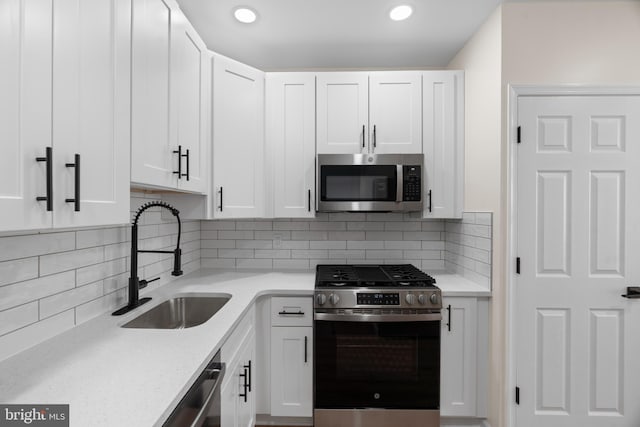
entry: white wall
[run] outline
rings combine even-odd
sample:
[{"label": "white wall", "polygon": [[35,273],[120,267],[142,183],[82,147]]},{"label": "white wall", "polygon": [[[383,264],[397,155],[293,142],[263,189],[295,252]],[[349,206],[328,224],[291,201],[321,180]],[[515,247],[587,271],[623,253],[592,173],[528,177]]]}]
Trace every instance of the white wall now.
[{"label": "white wall", "polygon": [[465,70],[465,186],[464,209],[468,211],[493,211],[493,253],[490,363],[489,384],[489,421],[492,426],[497,427],[501,425],[503,393],[504,339],[504,278],[502,274],[504,259],[504,251],[502,230],[501,187],[502,178],[501,159],[501,60],[502,53],[501,39],[501,8],[497,8],[487,20],[449,64],[448,68]]}]

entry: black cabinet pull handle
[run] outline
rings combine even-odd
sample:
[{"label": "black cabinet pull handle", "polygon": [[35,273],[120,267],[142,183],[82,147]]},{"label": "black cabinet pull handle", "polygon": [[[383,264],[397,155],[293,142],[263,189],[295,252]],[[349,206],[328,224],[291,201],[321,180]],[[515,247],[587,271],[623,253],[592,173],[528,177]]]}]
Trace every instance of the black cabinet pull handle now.
[{"label": "black cabinet pull handle", "polygon": [[190,179],[190,151],[188,148],[186,151],[186,155],[183,155],[183,157],[186,157],[186,174],[181,175],[183,176],[186,176],[186,180],[189,181]]},{"label": "black cabinet pull handle", "polygon": [[36,197],[36,201],[46,201],[46,211],[53,211],[53,180],[52,178],[53,170],[52,147],[46,147],[45,157],[36,157],[36,162],[46,162],[46,196],[42,196]]},{"label": "black cabinet pull handle", "polygon": [[428,207],[428,211],[431,212],[432,212],[432,190],[429,190],[428,193],[428,201],[429,199]]},{"label": "black cabinet pull handle", "polygon": [[362,128],[362,148],[366,147],[365,146],[365,125],[363,125]]},{"label": "black cabinet pull handle", "polygon": [[376,148],[377,144],[376,127],[376,125],[374,125],[373,130],[373,147]]},{"label": "black cabinet pull handle", "polygon": [[246,384],[247,382],[248,391],[251,392],[252,386],[252,364],[251,360],[249,360],[247,365],[244,365],[245,370],[248,370],[248,374],[245,378]]},{"label": "black cabinet pull handle", "polygon": [[308,193],[308,212],[311,212],[311,191],[309,188]]},{"label": "black cabinet pull handle", "polygon": [[219,190],[220,198],[220,205],[218,206],[221,213],[223,210],[223,187],[221,186]]},{"label": "black cabinet pull handle", "polygon": [[446,324],[448,331],[451,331],[451,305],[449,304],[447,308],[448,312],[448,322]]},{"label": "black cabinet pull handle", "polygon": [[632,299],[640,299],[640,287],[636,286],[629,286],[628,288],[627,286],[627,290],[626,294],[622,295],[621,296],[625,298]]},{"label": "black cabinet pull handle", "polygon": [[173,171],[173,174],[177,174],[178,175],[178,179],[182,179],[183,174],[182,173],[182,159],[183,155],[182,152],[182,146],[180,145],[179,144],[178,149],[173,151],[174,154],[178,154],[178,169],[177,171]]},{"label": "black cabinet pull handle", "polygon": [[309,337],[305,336],[304,345],[304,363],[307,363],[308,361],[308,338]]},{"label": "black cabinet pull handle", "polygon": [[306,314],[302,311],[294,312],[280,311],[278,314],[282,316],[288,316],[286,315],[295,316],[303,316]]},{"label": "black cabinet pull handle", "polygon": [[247,392],[248,388],[247,379],[247,375],[248,375],[246,367],[245,366],[244,373],[238,375],[244,379],[243,384],[243,393],[239,393],[239,397],[240,397],[244,398],[244,402],[247,402],[247,398],[248,394]]},{"label": "black cabinet pull handle", "polygon": [[79,212],[80,210],[80,155],[75,153],[74,163],[67,163],[64,165],[68,168],[74,168],[74,179],[75,183],[74,198],[69,198],[65,199],[65,203],[74,203],[74,211]]}]

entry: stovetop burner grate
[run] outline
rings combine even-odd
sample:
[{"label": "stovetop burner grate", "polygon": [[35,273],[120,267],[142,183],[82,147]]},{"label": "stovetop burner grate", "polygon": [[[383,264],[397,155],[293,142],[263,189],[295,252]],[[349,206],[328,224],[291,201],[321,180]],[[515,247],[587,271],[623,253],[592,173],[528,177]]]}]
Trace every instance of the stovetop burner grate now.
[{"label": "stovetop burner grate", "polygon": [[316,287],[429,287],[433,287],[435,283],[435,279],[410,264],[399,264],[396,265],[318,265],[316,269]]}]

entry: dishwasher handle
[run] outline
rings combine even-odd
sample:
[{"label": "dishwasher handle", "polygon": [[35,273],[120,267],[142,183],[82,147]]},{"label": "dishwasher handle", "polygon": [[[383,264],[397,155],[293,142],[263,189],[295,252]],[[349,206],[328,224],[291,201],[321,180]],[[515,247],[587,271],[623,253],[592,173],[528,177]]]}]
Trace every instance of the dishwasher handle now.
[{"label": "dishwasher handle", "polygon": [[204,400],[198,413],[192,423],[190,427],[199,427],[204,424],[215,394],[217,390],[221,385],[224,376],[226,371],[226,367],[225,363],[215,363],[208,366],[205,370],[204,380],[214,380],[215,382],[207,396]]}]

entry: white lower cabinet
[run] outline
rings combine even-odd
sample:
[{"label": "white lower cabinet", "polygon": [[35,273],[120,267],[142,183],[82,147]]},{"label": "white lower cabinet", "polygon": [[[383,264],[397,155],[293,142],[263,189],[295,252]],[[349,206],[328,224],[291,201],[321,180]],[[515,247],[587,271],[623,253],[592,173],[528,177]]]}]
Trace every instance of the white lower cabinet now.
[{"label": "white lower cabinet", "polygon": [[271,303],[271,375],[270,391],[271,407],[270,412],[271,416],[306,417],[312,417],[313,413],[313,327],[312,297],[273,297]]},{"label": "white lower cabinet", "polygon": [[222,347],[222,360],[226,365],[226,373],[222,383],[221,392],[221,427],[251,427],[255,425],[255,385],[254,381],[255,375],[256,358],[254,320],[255,322],[254,308],[251,308]]},{"label": "white lower cabinet", "polygon": [[488,329],[487,300],[474,297],[444,297],[443,301],[441,339],[441,415],[447,417],[486,417],[486,404],[485,399],[486,393],[487,349]]}]

